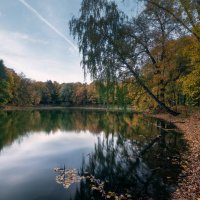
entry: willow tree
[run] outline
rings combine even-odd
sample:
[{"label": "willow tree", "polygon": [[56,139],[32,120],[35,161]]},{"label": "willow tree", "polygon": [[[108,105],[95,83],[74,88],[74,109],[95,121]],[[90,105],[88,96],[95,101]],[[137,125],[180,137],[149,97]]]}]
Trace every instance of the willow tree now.
[{"label": "willow tree", "polygon": [[[154,38],[154,33],[145,21],[149,17],[147,13],[142,13],[137,19],[133,18],[129,19],[127,15],[119,9],[117,5],[114,1],[102,0],[83,0],[81,5],[79,17],[72,17],[70,24],[70,30],[73,37],[78,39],[79,50],[82,55],[82,64],[85,71],[90,73],[93,79],[105,80],[109,83],[117,82],[123,78],[128,78],[133,77],[137,82],[158,104],[162,108],[172,115],[176,115],[179,114],[166,106],[164,102],[154,95],[150,89],[146,86],[144,81],[139,72],[138,67],[141,67],[141,59],[146,55],[154,62],[154,58],[150,55],[151,50],[154,46],[154,42],[159,38]],[[147,18],[143,18],[144,14]]]}]

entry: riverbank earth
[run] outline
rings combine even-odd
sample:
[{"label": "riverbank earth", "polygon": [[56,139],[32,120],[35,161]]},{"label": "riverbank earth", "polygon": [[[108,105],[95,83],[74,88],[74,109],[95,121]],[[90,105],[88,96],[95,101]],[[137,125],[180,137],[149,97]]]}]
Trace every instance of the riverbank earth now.
[{"label": "riverbank earth", "polygon": [[197,111],[187,117],[177,116],[179,117],[174,117],[170,115],[166,114],[158,114],[154,116],[154,117],[168,121],[174,123],[177,127],[183,133],[185,138],[187,141],[189,148],[189,150],[187,154],[182,155],[182,168],[183,166],[182,174],[180,174],[179,183],[177,188],[173,195],[172,199],[177,200],[199,200],[200,198],[200,111]]}]

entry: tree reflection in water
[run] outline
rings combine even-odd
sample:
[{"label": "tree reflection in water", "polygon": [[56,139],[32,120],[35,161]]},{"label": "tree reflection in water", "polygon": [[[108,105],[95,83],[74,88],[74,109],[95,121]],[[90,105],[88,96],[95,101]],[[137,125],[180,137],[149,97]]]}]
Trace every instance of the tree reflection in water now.
[{"label": "tree reflection in water", "polygon": [[[162,121],[158,121],[159,130],[160,134],[154,138],[146,141],[143,145],[139,146],[137,141],[133,140],[127,139],[124,134],[119,133],[117,137],[113,135],[102,138],[104,139],[99,138],[97,145],[96,143],[94,152],[90,154],[87,162],[83,160],[82,173],[86,172],[92,175],[97,179],[104,183],[104,190],[106,194],[113,193],[118,194],[118,198],[121,194],[121,199],[162,199],[170,199],[170,195],[175,189],[181,169],[180,160],[180,152],[185,150],[185,144],[181,137],[181,134],[174,131],[170,132],[163,130],[173,126]],[[96,190],[92,190],[90,181],[83,181],[80,188],[76,195],[76,199],[89,199],[93,197],[95,199],[120,199],[112,197],[106,198],[106,195],[102,198],[102,193]],[[126,198],[127,196],[131,196],[131,198]]]},{"label": "tree reflection in water", "polygon": [[155,127],[151,124],[156,122],[155,120],[149,119],[144,122],[142,116],[138,115],[134,115],[131,113],[127,113],[125,114],[121,112],[116,113],[99,111],[77,110],[72,109],[68,110],[54,110],[32,111],[0,111],[0,150],[7,145],[11,145],[13,141],[33,132],[37,133],[41,132],[45,132],[47,134],[56,134],[58,130],[63,131],[75,131],[77,134],[82,131],[88,131],[97,136],[101,131],[108,135],[112,133],[114,134],[118,133],[125,134],[126,132],[126,137],[136,140],[139,142],[146,141],[146,139],[156,135],[157,131]]}]

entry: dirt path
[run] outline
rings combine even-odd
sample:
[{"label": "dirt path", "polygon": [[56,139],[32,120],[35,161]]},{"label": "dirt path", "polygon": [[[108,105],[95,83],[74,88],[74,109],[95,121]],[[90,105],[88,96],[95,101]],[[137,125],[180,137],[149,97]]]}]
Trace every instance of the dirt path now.
[{"label": "dirt path", "polygon": [[180,177],[180,182],[178,185],[177,189],[173,195],[172,199],[177,200],[200,200],[200,111],[198,111],[187,118],[177,117],[172,117],[171,115],[163,114],[159,114],[154,117],[166,120],[175,124],[184,134],[185,139],[188,141],[189,149],[190,147],[189,152],[185,155],[183,155],[183,161],[182,165],[183,167],[183,171]]}]

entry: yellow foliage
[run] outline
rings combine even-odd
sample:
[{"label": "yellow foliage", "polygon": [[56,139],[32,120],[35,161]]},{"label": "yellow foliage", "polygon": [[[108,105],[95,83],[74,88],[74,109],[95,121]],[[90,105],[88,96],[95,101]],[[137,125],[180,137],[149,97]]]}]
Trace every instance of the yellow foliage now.
[{"label": "yellow foliage", "polygon": [[199,98],[200,96],[200,67],[198,67],[198,68],[194,70],[188,75],[178,80],[178,83],[181,84],[182,88],[184,94],[190,97],[195,98]]}]

